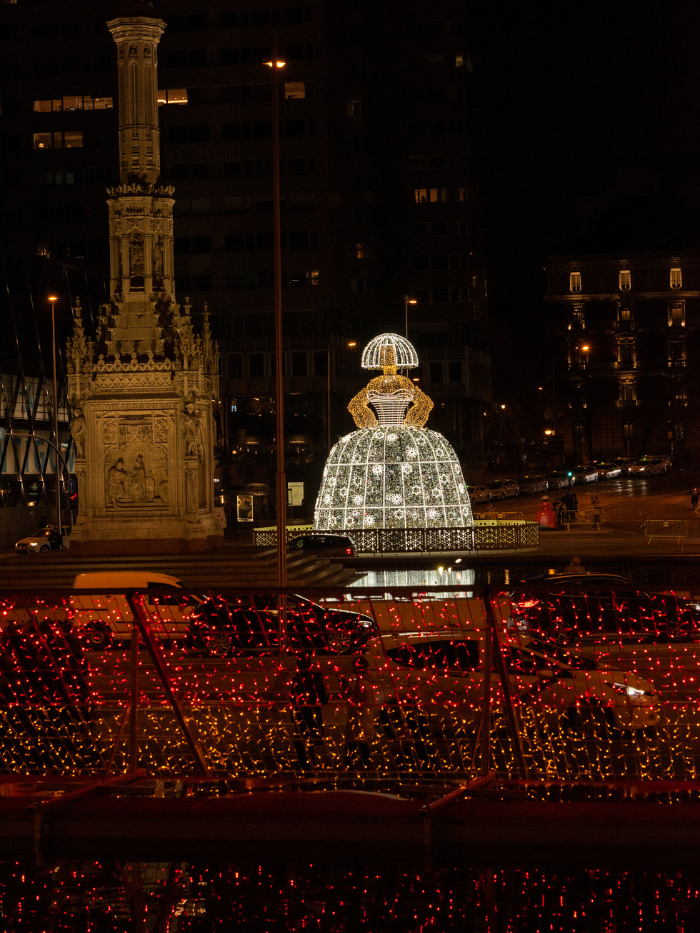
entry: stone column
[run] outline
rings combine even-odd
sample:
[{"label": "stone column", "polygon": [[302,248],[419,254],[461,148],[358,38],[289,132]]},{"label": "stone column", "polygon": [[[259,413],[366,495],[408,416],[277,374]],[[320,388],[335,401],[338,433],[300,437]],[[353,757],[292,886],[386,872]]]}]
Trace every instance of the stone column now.
[{"label": "stone column", "polygon": [[125,184],[134,173],[149,183],[155,182],[160,172],[160,162],[157,99],[157,46],[166,25],[162,20],[148,17],[120,17],[106,23],[118,46],[118,81],[120,181]]}]

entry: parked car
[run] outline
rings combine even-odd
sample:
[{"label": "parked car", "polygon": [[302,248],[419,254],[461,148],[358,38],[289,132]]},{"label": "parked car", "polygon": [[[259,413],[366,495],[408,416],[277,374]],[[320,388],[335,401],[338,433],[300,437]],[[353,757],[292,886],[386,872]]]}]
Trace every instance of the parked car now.
[{"label": "parked car", "polygon": [[643,476],[658,475],[666,472],[668,468],[664,459],[660,458],[648,458],[644,457],[632,464],[629,469],[629,474],[635,476]]},{"label": "parked car", "polygon": [[[230,600],[220,597],[211,597],[203,601],[190,615],[186,644],[190,650],[199,650],[212,657],[245,656],[261,656],[279,652],[280,642],[279,604],[276,596],[253,594]],[[328,654],[340,654],[359,651],[378,631],[375,621],[362,613],[318,604],[298,595],[286,597],[286,632],[289,651]]]},{"label": "parked car", "polygon": [[[46,552],[53,549],[52,536],[56,537],[57,533],[53,528],[46,527],[17,541],[15,545],[15,551],[19,553],[35,553]],[[58,540],[60,544],[60,536]]]},{"label": "parked car", "polygon": [[471,503],[487,502],[491,502],[491,490],[483,485],[469,485],[467,488]]},{"label": "parked car", "polygon": [[486,485],[490,493],[492,500],[502,500],[509,497],[516,497],[519,493],[519,488],[517,482],[511,479],[506,479],[502,480],[496,480]]},{"label": "parked car", "polygon": [[516,479],[521,494],[533,494],[548,491],[548,482],[546,478],[542,476],[521,476]]},{"label": "parked car", "polygon": [[172,641],[181,640],[185,637],[190,615],[202,602],[201,598],[181,591],[181,581],[174,576],[148,571],[103,571],[78,574],[73,582],[73,592],[68,599],[67,616],[72,619],[76,633],[82,638],[89,650],[103,650],[118,642],[130,639],[132,630],[133,614],[125,595],[128,590],[138,590],[143,593],[152,628],[158,637]]},{"label": "parked car", "polygon": [[655,460],[657,459],[662,461],[664,465],[664,473],[672,468],[672,462],[670,457],[666,455],[660,454],[649,454],[647,453],[640,459]]},{"label": "parked car", "polygon": [[[369,679],[384,691],[385,697],[403,706],[413,705],[430,715],[445,733],[458,726],[476,728],[483,694],[485,629],[461,631],[424,632],[384,635],[370,641],[367,651]],[[526,637],[515,637],[502,644],[511,695],[517,703],[566,716],[569,725],[578,724],[582,717],[601,715],[609,725],[626,730],[656,726],[660,696],[650,683],[635,674],[613,668],[600,671],[595,661]],[[494,704],[499,702],[499,677],[495,672],[491,675]]]},{"label": "parked car", "polygon": [[522,589],[511,594],[509,627],[524,633],[546,637],[561,645],[632,644],[678,641],[695,641],[700,639],[700,608],[694,600],[674,593],[640,591],[622,577],[612,574],[599,574],[586,572],[537,577],[529,580]]},{"label": "parked car", "polygon": [[594,466],[579,465],[568,471],[571,477],[572,485],[585,484],[596,482],[598,479],[598,473]]},{"label": "parked car", "polygon": [[557,470],[549,473],[546,478],[548,483],[548,487],[550,490],[555,489],[565,488],[572,485],[571,477],[567,471]]},{"label": "parked car", "polygon": [[622,475],[622,467],[616,462],[599,461],[594,464],[596,470],[597,470],[599,480],[610,479],[618,477]]},{"label": "parked car", "polygon": [[614,462],[621,468],[623,475],[628,475],[630,466],[635,462],[634,459],[626,457],[618,457],[620,458],[615,458]]},{"label": "parked car", "polygon": [[337,534],[324,533],[299,535],[288,544],[288,550],[294,552],[302,552],[311,556],[316,556],[324,558],[355,556],[357,552],[355,542],[350,536]]}]

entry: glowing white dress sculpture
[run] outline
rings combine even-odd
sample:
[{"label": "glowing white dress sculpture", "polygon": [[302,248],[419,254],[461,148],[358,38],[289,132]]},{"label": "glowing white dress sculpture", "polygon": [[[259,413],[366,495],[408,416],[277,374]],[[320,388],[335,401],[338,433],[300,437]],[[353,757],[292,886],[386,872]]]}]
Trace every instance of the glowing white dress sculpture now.
[{"label": "glowing white dress sculpture", "polygon": [[470,503],[460,464],[452,447],[442,435],[423,427],[434,404],[412,381],[397,373],[397,368],[414,368],[419,364],[415,349],[404,337],[387,333],[372,340],[363,351],[362,368],[383,370],[383,375],[371,380],[367,387],[355,396],[348,407],[359,429],[340,439],[329,454],[316,504],[314,527],[319,530],[344,530],[370,528],[468,527],[473,524]]}]

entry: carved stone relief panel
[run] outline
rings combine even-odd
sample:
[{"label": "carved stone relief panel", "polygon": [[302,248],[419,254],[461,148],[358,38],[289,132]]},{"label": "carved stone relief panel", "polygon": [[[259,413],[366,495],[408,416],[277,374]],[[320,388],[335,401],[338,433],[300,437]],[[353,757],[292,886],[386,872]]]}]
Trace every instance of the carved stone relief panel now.
[{"label": "carved stone relief panel", "polygon": [[104,506],[108,512],[116,511],[123,512],[133,511],[159,513],[167,512],[170,507],[170,473],[169,450],[173,420],[167,411],[135,411],[119,412],[114,416],[107,415],[102,418],[102,443],[104,470]]}]

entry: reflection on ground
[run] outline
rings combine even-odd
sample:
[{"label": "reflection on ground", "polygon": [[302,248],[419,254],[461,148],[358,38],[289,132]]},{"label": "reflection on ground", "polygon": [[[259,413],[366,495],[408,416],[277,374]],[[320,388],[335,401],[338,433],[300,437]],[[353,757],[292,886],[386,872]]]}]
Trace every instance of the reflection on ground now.
[{"label": "reflection on ground", "polygon": [[700,927],[700,894],[695,871],[602,870],[595,868],[550,870],[513,868],[414,870],[395,865],[330,868],[301,862],[278,864],[221,863],[85,862],[60,862],[42,870],[17,862],[0,863],[0,898],[3,929],[21,933],[208,933],[243,930],[247,933],[275,933],[285,931],[316,931],[320,933],[415,933],[492,930],[507,933],[570,933],[660,931],[690,933]]}]

